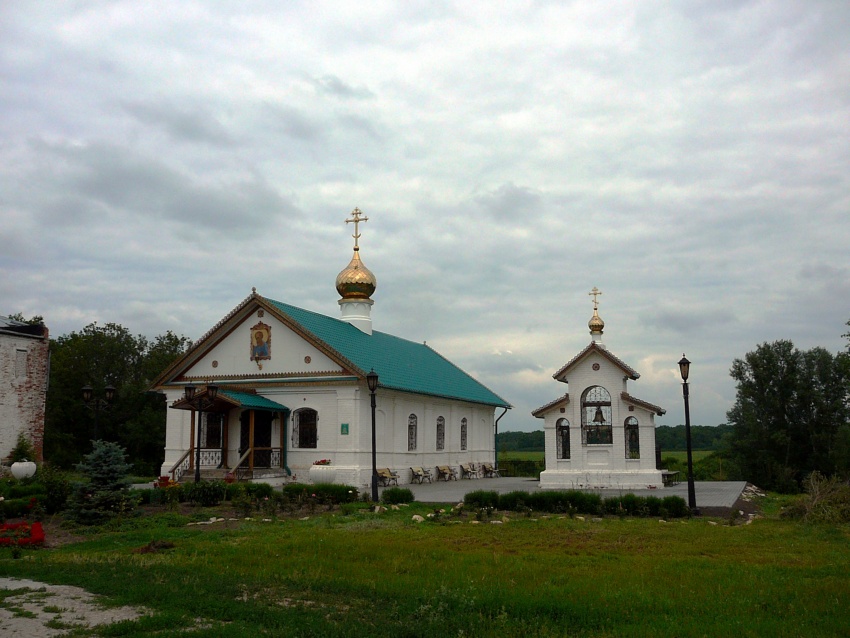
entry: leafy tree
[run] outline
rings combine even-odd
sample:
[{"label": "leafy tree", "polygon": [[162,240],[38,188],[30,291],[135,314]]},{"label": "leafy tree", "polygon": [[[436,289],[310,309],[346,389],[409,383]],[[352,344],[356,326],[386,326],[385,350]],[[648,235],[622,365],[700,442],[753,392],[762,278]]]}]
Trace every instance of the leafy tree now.
[{"label": "leafy tree", "polygon": [[[92,323],[81,330],[51,340],[51,368],[46,410],[45,437],[45,457],[58,466],[68,468],[79,462],[83,455],[91,450],[91,440],[95,435],[95,421],[97,425],[97,437],[118,443],[127,449],[138,474],[155,474],[161,461],[165,432],[165,404],[160,395],[147,393],[151,381],[188,347],[189,341],[170,332],[150,340],[141,335],[135,336],[120,324],[108,323],[102,326]],[[105,387],[111,385],[117,389],[114,400],[102,410],[91,410],[82,402],[81,389],[86,384],[93,386],[95,399],[105,398]]]},{"label": "leafy tree", "polygon": [[43,317],[39,315],[35,315],[27,320],[22,313],[19,312],[8,315],[9,319],[31,325],[44,325]]},{"label": "leafy tree", "polygon": [[730,443],[729,456],[744,478],[764,488],[782,491],[798,491],[804,477],[816,470],[829,475],[846,471],[846,449],[850,439],[850,403],[848,399],[848,383],[850,379],[850,357],[845,353],[833,355],[821,347],[800,352],[789,340],[760,344],[756,350],[733,362],[731,375],[737,383],[736,402],[727,416],[734,429]]}]

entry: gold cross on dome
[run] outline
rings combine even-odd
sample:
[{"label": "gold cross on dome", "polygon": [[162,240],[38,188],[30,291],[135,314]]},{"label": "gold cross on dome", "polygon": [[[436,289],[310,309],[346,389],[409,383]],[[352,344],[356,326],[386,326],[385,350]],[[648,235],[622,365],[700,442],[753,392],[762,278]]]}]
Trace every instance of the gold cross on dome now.
[{"label": "gold cross on dome", "polygon": [[592,290],[588,295],[593,297],[594,310],[598,310],[598,303],[597,296],[602,294],[602,292],[598,290],[598,289],[595,285]]},{"label": "gold cross on dome", "polygon": [[352,236],[355,240],[355,249],[358,249],[358,240],[361,236],[358,229],[358,225],[359,223],[368,221],[368,217],[360,217],[364,214],[356,207],[352,212],[352,219],[346,219],[344,223],[354,223],[354,233]]}]

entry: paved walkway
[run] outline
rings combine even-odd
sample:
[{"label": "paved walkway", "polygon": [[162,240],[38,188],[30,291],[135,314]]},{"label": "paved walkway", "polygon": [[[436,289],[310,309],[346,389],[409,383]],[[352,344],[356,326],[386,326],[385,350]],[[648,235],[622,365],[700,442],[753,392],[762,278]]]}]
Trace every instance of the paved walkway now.
[{"label": "paved walkway", "polygon": [[[412,491],[419,502],[438,502],[445,503],[460,502],[469,491],[486,490],[504,493],[515,491],[527,491],[532,492],[540,489],[538,480],[527,478],[485,478],[483,479],[469,479],[445,482],[441,481],[423,485],[413,484],[403,485]],[[732,507],[740,496],[746,486],[746,482],[694,482],[697,507]],[[662,497],[672,495],[680,496],[687,501],[687,481],[677,485],[654,490],[644,489],[631,490],[609,489],[586,490],[605,496],[613,496],[625,493],[632,493],[638,496],[653,496]]]}]

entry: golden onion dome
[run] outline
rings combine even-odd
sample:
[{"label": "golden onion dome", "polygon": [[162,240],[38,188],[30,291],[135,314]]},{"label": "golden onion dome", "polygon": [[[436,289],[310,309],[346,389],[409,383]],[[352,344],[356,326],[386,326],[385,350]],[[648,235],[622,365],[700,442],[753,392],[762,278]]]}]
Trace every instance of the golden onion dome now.
[{"label": "golden onion dome", "polygon": [[359,254],[359,248],[355,246],[353,256],[348,266],[339,273],[336,279],[336,288],[338,292],[343,299],[369,299],[376,289],[376,276],[361,262]]},{"label": "golden onion dome", "polygon": [[595,332],[602,333],[605,324],[603,320],[599,317],[597,309],[594,309],[594,313],[592,319],[588,322],[588,326],[592,333]]}]

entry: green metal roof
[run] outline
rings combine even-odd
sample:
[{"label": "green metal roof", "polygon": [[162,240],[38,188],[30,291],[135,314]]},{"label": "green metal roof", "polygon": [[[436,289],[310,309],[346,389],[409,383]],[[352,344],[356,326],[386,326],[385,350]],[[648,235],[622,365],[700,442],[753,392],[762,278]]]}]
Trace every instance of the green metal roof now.
[{"label": "green metal roof", "polygon": [[373,369],[379,376],[379,383],[381,387],[460,400],[493,406],[510,407],[510,404],[428,346],[376,331],[369,335],[349,323],[266,298],[266,301],[353,364],[364,374]]},{"label": "green metal roof", "polygon": [[221,389],[218,394],[238,403],[242,407],[248,409],[282,412],[290,412],[289,408],[283,405],[256,394]]}]

